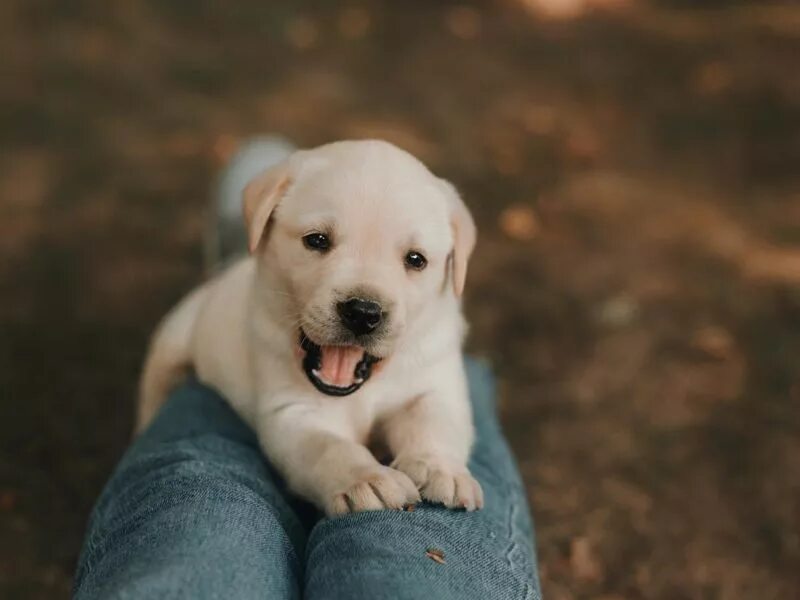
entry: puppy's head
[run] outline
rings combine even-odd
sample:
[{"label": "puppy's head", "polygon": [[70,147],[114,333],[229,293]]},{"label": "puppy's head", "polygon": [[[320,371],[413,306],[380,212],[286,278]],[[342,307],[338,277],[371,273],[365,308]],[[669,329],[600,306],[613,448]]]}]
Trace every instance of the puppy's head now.
[{"label": "puppy's head", "polygon": [[436,177],[413,156],[383,141],[346,141],[298,152],[255,178],[244,191],[244,210],[251,252],[272,275],[271,281],[280,288],[264,291],[275,295],[285,309],[285,324],[296,337],[304,371],[315,388],[329,395],[346,395],[358,390],[369,377],[373,364],[390,356],[407,331],[446,294],[462,294],[468,261],[476,236],[474,221],[452,185]]}]

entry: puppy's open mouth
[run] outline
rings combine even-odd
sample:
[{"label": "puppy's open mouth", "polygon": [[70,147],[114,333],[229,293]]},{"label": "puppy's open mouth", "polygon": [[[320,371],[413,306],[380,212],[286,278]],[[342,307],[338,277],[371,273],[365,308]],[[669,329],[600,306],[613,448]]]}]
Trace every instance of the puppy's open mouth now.
[{"label": "puppy's open mouth", "polygon": [[312,341],[301,330],[300,335],[300,347],[306,353],[302,363],[304,372],[312,384],[320,391],[325,394],[335,396],[344,396],[354,393],[368,380],[372,373],[372,366],[381,359],[367,353],[362,347],[343,345],[318,345]]}]

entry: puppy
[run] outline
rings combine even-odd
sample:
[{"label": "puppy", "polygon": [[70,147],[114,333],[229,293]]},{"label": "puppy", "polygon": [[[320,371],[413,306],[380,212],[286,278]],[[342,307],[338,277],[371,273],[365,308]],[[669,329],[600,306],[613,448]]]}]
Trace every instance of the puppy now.
[{"label": "puppy", "polygon": [[[474,222],[455,189],[406,152],[383,141],[343,141],[296,153],[252,179],[242,193],[250,254],[186,297],[167,315],[154,336],[142,375],[138,428],[143,428],[187,369],[193,368],[200,380],[218,390],[257,433],[261,447],[293,491],[330,515],[374,509],[399,509],[422,498],[454,508],[477,509],[483,506],[483,490],[467,469],[473,426],[461,350],[465,327],[460,304],[469,258],[477,238]],[[381,465],[369,448],[377,445],[389,451],[391,466]]]}]

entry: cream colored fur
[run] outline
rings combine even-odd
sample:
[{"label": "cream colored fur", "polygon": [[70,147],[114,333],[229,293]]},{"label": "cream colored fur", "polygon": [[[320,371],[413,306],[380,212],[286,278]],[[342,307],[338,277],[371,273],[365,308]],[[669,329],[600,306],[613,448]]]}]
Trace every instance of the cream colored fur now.
[{"label": "cream colored fur", "polygon": [[[138,428],[150,422],[170,389],[190,367],[203,382],[217,389],[256,432],[265,453],[293,490],[329,514],[387,508],[398,509],[421,498],[471,510],[482,507],[482,491],[465,466],[474,436],[461,350],[465,326],[459,306],[467,262],[475,241],[475,225],[453,187],[430,173],[415,157],[385,142],[349,140],[297,153],[255,178],[245,191],[244,206],[252,253],[194,291],[169,313],[155,334],[142,376]],[[335,302],[351,290],[365,287],[378,291],[391,311],[386,335],[368,346],[369,352],[383,359],[363,388],[347,397],[329,397],[315,390],[302,370],[298,339],[300,326],[318,344],[325,344],[336,323]],[[321,228],[333,230],[334,249],[324,256],[303,247],[302,235]],[[428,267],[420,272],[407,270],[402,259],[412,246],[428,258]],[[389,450],[393,460],[390,466],[381,465],[366,445],[376,440]]]}]

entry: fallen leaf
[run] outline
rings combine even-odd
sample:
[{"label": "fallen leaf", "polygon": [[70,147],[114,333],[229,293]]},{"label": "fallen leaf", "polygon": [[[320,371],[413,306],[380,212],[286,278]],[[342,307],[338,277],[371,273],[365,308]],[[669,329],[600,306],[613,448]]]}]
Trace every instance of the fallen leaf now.
[{"label": "fallen leaf", "polygon": [[603,576],[603,569],[601,564],[594,551],[587,537],[582,536],[575,538],[571,541],[570,564],[573,576],[578,580],[596,582],[602,580]]},{"label": "fallen leaf", "polygon": [[595,159],[599,156],[601,149],[601,143],[599,138],[593,130],[585,127],[581,128],[579,127],[574,129],[564,140],[564,149],[568,158],[580,161],[591,161]]},{"label": "fallen leaf", "polygon": [[724,63],[717,61],[702,64],[695,73],[693,79],[693,86],[700,94],[707,95],[714,95],[725,91],[731,86],[733,79],[730,67]]},{"label": "fallen leaf", "polygon": [[717,326],[706,326],[696,331],[692,337],[692,346],[697,349],[710,356],[717,359],[724,359],[730,356],[734,346],[734,340],[730,333],[726,330]]},{"label": "fallen leaf", "polygon": [[338,20],[338,28],[341,35],[346,38],[351,39],[358,39],[363,37],[368,34],[371,27],[372,21],[370,14],[365,9],[361,8],[351,7],[343,10],[340,14]]},{"label": "fallen leaf", "polygon": [[315,22],[310,19],[303,17],[299,17],[287,23],[286,32],[286,36],[289,42],[297,49],[309,49],[317,44],[319,33],[318,28]]},{"label": "fallen leaf", "polygon": [[432,560],[437,563],[442,565],[446,564],[444,552],[441,550],[434,548],[430,548],[426,550],[425,555]]},{"label": "fallen leaf", "polygon": [[800,284],[800,249],[794,248],[774,248],[768,246],[752,252],[743,258],[745,275],[751,278],[768,282],[795,285]]},{"label": "fallen leaf", "polygon": [[520,154],[511,148],[505,148],[495,152],[492,158],[493,165],[498,173],[507,176],[511,176],[519,174],[522,170],[524,166],[522,158]]},{"label": "fallen leaf", "polygon": [[504,209],[499,218],[499,225],[504,234],[513,239],[523,241],[527,241],[535,238],[540,229],[539,221],[533,209],[528,206],[521,204],[515,204]]},{"label": "fallen leaf", "polygon": [[227,163],[236,151],[238,146],[238,141],[233,135],[227,134],[221,134],[215,139],[213,146],[213,155],[218,164],[222,165]]},{"label": "fallen leaf", "polygon": [[553,19],[574,19],[582,16],[591,10],[597,9],[602,10],[616,10],[627,8],[633,3],[632,0],[520,0],[524,7],[535,14],[542,17]]},{"label": "fallen leaf", "polygon": [[476,9],[468,6],[456,6],[447,11],[445,15],[445,24],[448,30],[455,36],[462,39],[475,39],[480,33],[482,24],[481,15]]},{"label": "fallen leaf", "polygon": [[523,123],[526,130],[532,134],[542,136],[551,134],[555,132],[558,126],[558,113],[554,107],[543,105],[532,105],[524,112],[523,119]]},{"label": "fallen leaf", "polygon": [[586,0],[520,0],[525,7],[538,15],[554,19],[570,19],[579,17],[585,12],[587,5]]},{"label": "fallen leaf", "polygon": [[4,511],[8,511],[13,510],[17,502],[17,496],[13,491],[9,490],[2,490],[0,493],[0,510]]}]

